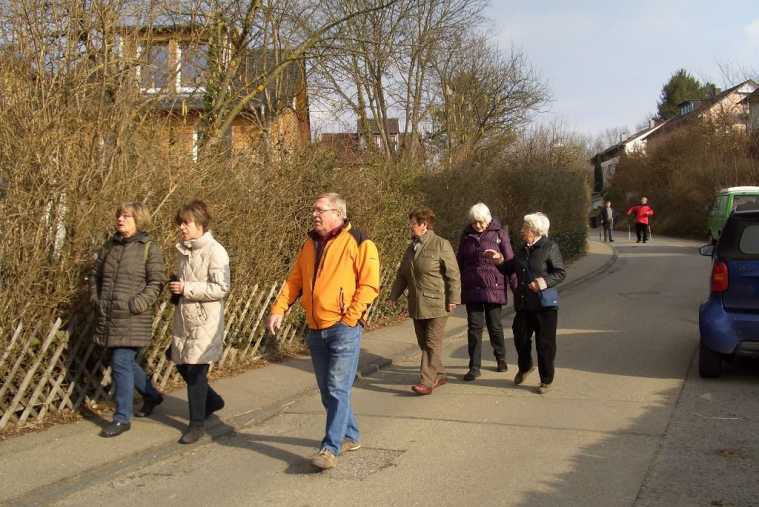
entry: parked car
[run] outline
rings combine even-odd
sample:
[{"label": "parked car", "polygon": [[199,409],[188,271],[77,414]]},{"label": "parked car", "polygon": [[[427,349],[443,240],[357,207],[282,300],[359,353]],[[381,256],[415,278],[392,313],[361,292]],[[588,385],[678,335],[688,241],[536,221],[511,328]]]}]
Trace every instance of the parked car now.
[{"label": "parked car", "polygon": [[759,357],[759,210],[734,211],[729,217],[716,244],[701,246],[700,253],[713,258],[710,293],[708,299],[700,306],[699,313],[700,347],[699,354],[699,372],[702,377],[717,377],[722,374],[723,361],[738,356],[748,356]]},{"label": "parked car", "polygon": [[725,223],[731,212],[737,209],[741,210],[750,209],[754,209],[759,210],[759,186],[739,186],[722,189],[717,196],[708,217],[708,233],[710,242],[714,242],[719,238]]}]

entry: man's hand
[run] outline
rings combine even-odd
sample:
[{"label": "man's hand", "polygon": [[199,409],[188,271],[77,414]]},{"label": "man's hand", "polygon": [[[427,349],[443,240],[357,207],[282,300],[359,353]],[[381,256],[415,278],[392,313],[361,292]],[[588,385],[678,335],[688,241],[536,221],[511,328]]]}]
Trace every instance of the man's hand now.
[{"label": "man's hand", "polygon": [[447,311],[450,312],[454,311],[457,305],[455,304],[448,304],[447,307]]},{"label": "man's hand", "polygon": [[273,314],[268,317],[266,325],[267,330],[273,335],[276,335],[277,331],[281,328],[284,315],[280,314]]},{"label": "man's hand", "polygon": [[503,263],[504,261],[503,255],[499,251],[491,249],[487,249],[483,251],[483,255],[487,258],[491,260],[494,264],[499,265]]}]

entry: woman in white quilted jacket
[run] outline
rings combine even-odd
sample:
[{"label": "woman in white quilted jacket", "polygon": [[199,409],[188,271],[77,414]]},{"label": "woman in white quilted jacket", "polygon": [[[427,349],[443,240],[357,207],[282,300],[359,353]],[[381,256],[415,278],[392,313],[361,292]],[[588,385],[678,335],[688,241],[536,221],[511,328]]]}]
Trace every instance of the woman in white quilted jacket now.
[{"label": "woman in white quilted jacket", "polygon": [[197,199],[179,208],[175,218],[180,232],[180,240],[175,247],[179,252],[176,271],[169,285],[176,306],[173,323],[171,357],[187,385],[189,410],[189,424],[179,443],[190,444],[196,442],[203,436],[205,429],[205,420],[214,412],[224,407],[224,400],[208,383],[209,363],[221,359],[224,346],[224,300],[230,289],[230,270],[228,254],[222,245],[216,241],[209,230],[210,216],[206,204]]}]

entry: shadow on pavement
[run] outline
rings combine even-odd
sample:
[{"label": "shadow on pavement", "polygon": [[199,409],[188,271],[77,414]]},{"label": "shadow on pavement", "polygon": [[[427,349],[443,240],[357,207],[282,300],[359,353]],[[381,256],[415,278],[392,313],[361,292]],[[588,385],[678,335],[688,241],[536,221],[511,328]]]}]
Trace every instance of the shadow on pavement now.
[{"label": "shadow on pavement", "polygon": [[282,449],[281,446],[296,446],[305,448],[309,453],[319,448],[320,442],[316,440],[287,436],[238,432],[228,425],[223,423],[215,427],[214,432],[223,436],[212,438],[218,445],[246,449],[280,461],[288,465],[284,473],[295,475],[307,475],[319,473],[310,463],[310,458]]}]

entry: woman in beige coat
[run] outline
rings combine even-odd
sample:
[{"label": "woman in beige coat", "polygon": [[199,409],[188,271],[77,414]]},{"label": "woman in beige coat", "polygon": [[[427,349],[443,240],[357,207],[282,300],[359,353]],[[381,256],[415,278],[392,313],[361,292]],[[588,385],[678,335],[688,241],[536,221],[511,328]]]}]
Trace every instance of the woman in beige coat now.
[{"label": "woman in beige coat", "polygon": [[208,228],[210,217],[206,204],[196,199],[179,209],[175,218],[180,230],[181,239],[176,246],[179,252],[176,272],[169,286],[173,295],[172,300],[176,305],[173,323],[171,357],[188,386],[189,424],[179,443],[191,444],[200,439],[204,432],[205,420],[214,412],[224,407],[224,401],[208,384],[209,363],[220,359],[223,351],[224,323],[224,299],[230,288],[230,276],[229,257],[223,246],[214,239]]},{"label": "woman in beige coat", "polygon": [[397,275],[391,290],[390,301],[395,303],[404,291],[408,290],[408,313],[413,320],[418,343],[422,352],[419,383],[413,386],[412,390],[420,395],[429,395],[436,388],[446,383],[447,379],[442,359],[444,330],[448,316],[460,302],[460,277],[458,265],[454,252],[448,240],[436,235],[433,231],[435,216],[432,210],[424,207],[412,211],[409,215],[409,229],[412,240],[406,251],[398,269]]}]

